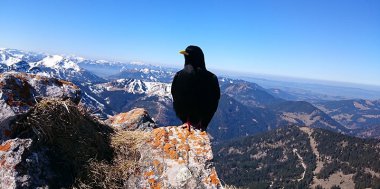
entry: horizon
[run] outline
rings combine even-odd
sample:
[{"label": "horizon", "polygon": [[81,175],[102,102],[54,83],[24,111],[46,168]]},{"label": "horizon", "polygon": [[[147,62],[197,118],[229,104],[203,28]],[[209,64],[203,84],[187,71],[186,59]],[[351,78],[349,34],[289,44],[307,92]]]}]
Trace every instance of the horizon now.
[{"label": "horizon", "polygon": [[378,21],[380,17],[380,2],[372,0],[360,1],[329,1],[307,2],[295,0],[290,3],[271,1],[259,1],[251,2],[241,1],[220,3],[216,1],[195,1],[185,6],[181,3],[144,1],[140,2],[118,1],[111,3],[100,1],[76,1],[54,2],[42,0],[38,2],[20,1],[5,1],[0,8],[0,21],[4,24],[0,25],[0,46],[34,52],[43,52],[51,54],[72,54],[90,59],[99,59],[124,62],[138,61],[154,65],[170,66],[176,68],[182,67],[184,60],[178,52],[191,44],[199,45],[205,52],[207,67],[211,70],[221,70],[246,74],[259,74],[322,81],[340,82],[380,87],[380,64],[380,57],[380,25]]},{"label": "horizon", "polygon": [[[251,79],[258,79],[272,81],[277,81],[293,83],[300,83],[317,85],[334,86],[341,87],[356,88],[366,90],[380,91],[380,85],[375,85],[359,83],[356,83],[341,81],[324,80],[309,78],[304,78],[291,76],[267,74],[246,72],[240,71],[232,71],[220,69],[216,68],[211,70],[218,73],[220,77],[227,77],[244,80]],[[52,56],[54,55],[65,56],[63,57],[72,56],[89,60],[98,61],[115,62],[125,64],[131,63],[132,64],[136,63],[146,65],[155,66],[159,66],[170,69],[181,69],[182,65],[176,67],[172,65],[161,65],[153,64],[142,61],[122,61],[103,59],[94,59],[86,57],[75,55],[76,54],[69,55],[57,53],[38,52],[20,49],[0,47],[0,50],[8,49],[11,50],[16,50],[24,52],[35,53],[40,53]],[[241,76],[237,76],[238,73]]]}]

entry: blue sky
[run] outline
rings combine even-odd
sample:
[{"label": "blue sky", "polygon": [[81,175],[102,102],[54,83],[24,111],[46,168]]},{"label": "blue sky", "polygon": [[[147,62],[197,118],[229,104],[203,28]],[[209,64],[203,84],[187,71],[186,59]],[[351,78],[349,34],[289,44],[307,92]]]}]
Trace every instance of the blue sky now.
[{"label": "blue sky", "polygon": [[125,61],[134,60],[157,64],[182,66],[184,58],[177,53],[191,43],[199,46],[205,51],[207,67],[211,70],[224,70],[328,80],[380,85],[380,1],[376,0],[276,0],[248,1],[236,0],[232,1],[212,0],[173,1],[165,0],[104,1],[96,0],[67,0],[63,1],[49,0],[1,0],[0,5],[0,47],[64,54],[74,54],[86,57]]}]

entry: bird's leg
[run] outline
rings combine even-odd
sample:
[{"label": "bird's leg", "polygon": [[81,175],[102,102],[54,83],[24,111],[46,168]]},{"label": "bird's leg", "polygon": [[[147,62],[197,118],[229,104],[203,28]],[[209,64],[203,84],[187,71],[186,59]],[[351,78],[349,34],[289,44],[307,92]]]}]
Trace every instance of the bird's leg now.
[{"label": "bird's leg", "polygon": [[182,126],[182,128],[186,128],[190,133],[191,125],[191,123],[188,117],[187,120],[184,124],[187,124],[184,126]]},{"label": "bird's leg", "polygon": [[187,125],[187,128],[190,133],[190,123],[191,125],[189,118],[187,118],[187,123],[186,121]]},{"label": "bird's leg", "polygon": [[203,130],[202,127],[202,121],[198,122],[198,123],[196,127],[198,129],[202,131]]},{"label": "bird's leg", "polygon": [[201,120],[198,124],[198,127],[200,131],[203,131],[202,125],[202,121]]}]

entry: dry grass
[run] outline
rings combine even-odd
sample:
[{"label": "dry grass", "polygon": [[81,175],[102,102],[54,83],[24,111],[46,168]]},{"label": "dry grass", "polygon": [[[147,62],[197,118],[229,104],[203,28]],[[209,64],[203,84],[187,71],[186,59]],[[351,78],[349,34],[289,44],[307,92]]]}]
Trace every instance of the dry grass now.
[{"label": "dry grass", "polygon": [[70,101],[62,101],[45,99],[38,103],[22,118],[15,123],[14,128],[14,137],[23,138],[30,138],[34,139],[34,148],[47,148],[49,157],[53,171],[57,173],[59,178],[60,183],[51,183],[51,187],[69,187],[79,178],[87,178],[89,171],[90,161],[111,161],[113,154],[109,137],[113,130],[109,127],[101,124],[93,119],[87,114],[78,109],[77,105]]},{"label": "dry grass", "polygon": [[111,145],[113,149],[115,154],[114,158],[111,163],[103,161],[94,161],[90,163],[90,169],[91,173],[87,181],[79,181],[79,188],[111,188],[109,189],[127,188],[126,184],[130,176],[134,174],[138,173],[140,154],[138,150],[148,140],[149,134],[139,131],[121,131],[111,136]]},{"label": "dry grass", "polygon": [[60,183],[49,183],[51,188],[127,188],[126,184],[131,175],[139,173],[139,167],[138,162],[140,158],[139,148],[146,143],[149,137],[149,133],[138,131],[116,131],[105,125],[101,124],[88,114],[86,110],[68,100],[64,101],[51,100],[45,99],[36,104],[28,113],[14,124],[15,132],[13,137],[34,139],[34,146],[37,150],[48,147],[49,157],[54,172],[59,174],[51,180],[58,181]]}]

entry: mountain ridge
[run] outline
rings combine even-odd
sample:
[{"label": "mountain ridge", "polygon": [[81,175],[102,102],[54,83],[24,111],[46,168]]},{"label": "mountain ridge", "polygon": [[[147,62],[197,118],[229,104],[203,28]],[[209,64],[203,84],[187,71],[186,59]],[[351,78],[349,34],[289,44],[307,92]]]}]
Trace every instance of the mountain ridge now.
[{"label": "mountain ridge", "polygon": [[[0,58],[0,72],[13,71],[24,72],[60,78],[75,83],[83,92],[82,100],[95,114],[103,119],[129,109],[141,107],[148,109],[155,121],[160,125],[172,125],[180,123],[172,109],[170,90],[170,83],[175,70],[153,65],[123,63],[98,60],[89,60],[79,57],[29,53],[10,49],[6,56],[3,49]],[[240,114],[247,118],[245,123],[238,119],[236,125],[226,120],[221,116],[215,116],[219,125],[227,125],[232,130],[237,130],[231,127],[240,127],[242,136],[263,132],[279,127],[289,125],[295,125],[328,128],[337,132],[366,137],[376,137],[380,135],[376,130],[376,124],[353,129],[337,118],[333,114],[325,113],[326,109],[321,108],[320,102],[305,102],[285,100],[274,94],[280,94],[286,98],[290,95],[280,91],[266,89],[257,84],[241,80],[219,77],[222,93],[239,102],[231,104],[225,103],[222,109],[218,109],[219,115],[226,115],[230,113],[239,112],[239,109],[250,109],[250,111],[240,111]],[[214,129],[210,130],[216,141],[225,139],[219,134],[225,131]],[[242,129],[241,125],[247,128],[258,124],[251,120],[260,120],[260,128],[248,129]],[[102,77],[97,76],[86,69],[109,74]],[[10,60],[4,60],[4,57],[12,57],[12,51],[15,56]],[[377,119],[366,118],[366,120],[377,122]],[[9,67],[3,62],[13,62]],[[46,58],[53,61],[42,61]],[[111,69],[110,73],[104,72]],[[311,113],[308,109],[314,109]],[[16,59],[21,61],[17,63]]]},{"label": "mountain ridge", "polygon": [[144,109],[134,109],[128,112],[119,114],[104,122],[89,113],[86,106],[80,102],[82,92],[75,84],[54,78],[24,73],[0,73],[0,143],[0,188],[130,188],[222,188],[221,184],[212,162],[213,156],[209,137],[206,132],[202,132],[193,128],[189,131],[185,125],[158,127]]},{"label": "mountain ridge", "polygon": [[[299,187],[314,186],[333,187],[333,185],[341,185],[349,188],[378,187],[379,161],[370,161],[377,158],[380,147],[369,140],[355,138],[315,128],[322,128],[341,133],[365,137],[378,137],[377,114],[379,101],[359,100],[333,101],[290,101],[274,96],[273,91],[246,81],[220,77],[219,79],[222,94],[218,108],[208,130],[209,137],[215,146],[215,150],[218,175],[229,184],[252,187]],[[68,58],[46,55],[48,61],[36,60],[30,63],[24,60],[8,65],[0,62],[0,97],[7,97],[1,103],[7,103],[24,111],[13,113],[20,116],[41,100],[35,91],[44,91],[47,86],[51,92],[57,92],[57,98],[75,99],[94,115],[103,119],[143,106],[152,116],[155,124],[146,124],[158,126],[180,125],[173,110],[169,83],[172,72],[168,71],[163,75],[153,67],[149,68],[144,65],[137,65],[141,69],[131,66],[123,70],[135,70],[135,74],[128,75],[130,78],[120,75],[112,79],[102,78],[82,68],[78,71],[74,57]],[[162,149],[167,151],[170,157],[177,157],[175,149],[180,148],[174,141],[171,147],[163,144]],[[30,140],[15,140],[10,143],[13,150],[17,147],[12,144],[20,144],[21,149],[29,149]],[[156,167],[154,172],[139,178],[154,179],[162,172]],[[156,135],[162,137],[165,133],[164,142],[173,132],[162,128]],[[162,180],[148,180],[144,185],[159,186]],[[81,101],[74,95],[67,97],[58,95],[66,92],[76,94],[80,90]],[[64,101],[59,105],[63,112],[72,110],[67,107],[68,103]],[[12,130],[8,129],[1,133],[1,137],[9,137]],[[8,142],[0,145],[0,149],[8,149]],[[0,115],[11,115],[3,112],[10,109],[1,109]],[[123,120],[127,114],[121,114],[117,119]],[[357,119],[348,120],[346,113]],[[355,129],[349,124],[362,124]],[[253,173],[242,175],[238,170]],[[188,177],[188,172],[176,170]],[[28,106],[22,103],[25,98]],[[246,150],[255,153],[245,154]],[[371,122],[360,122],[364,119]],[[77,58],[79,62],[86,60]],[[232,177],[239,174],[238,179]]]},{"label": "mountain ridge", "polygon": [[[329,188],[335,185],[345,188],[376,188],[380,187],[380,161],[373,161],[380,158],[380,151],[379,140],[373,139],[363,139],[344,135],[321,129],[315,129],[307,127],[296,127],[284,127],[262,134],[241,138],[237,138],[233,140],[215,145],[213,149],[215,154],[216,168],[221,179],[228,184],[244,187],[255,188],[274,188],[278,187],[293,188],[307,188],[320,186],[324,188]],[[246,172],[243,177],[239,172]]]}]

